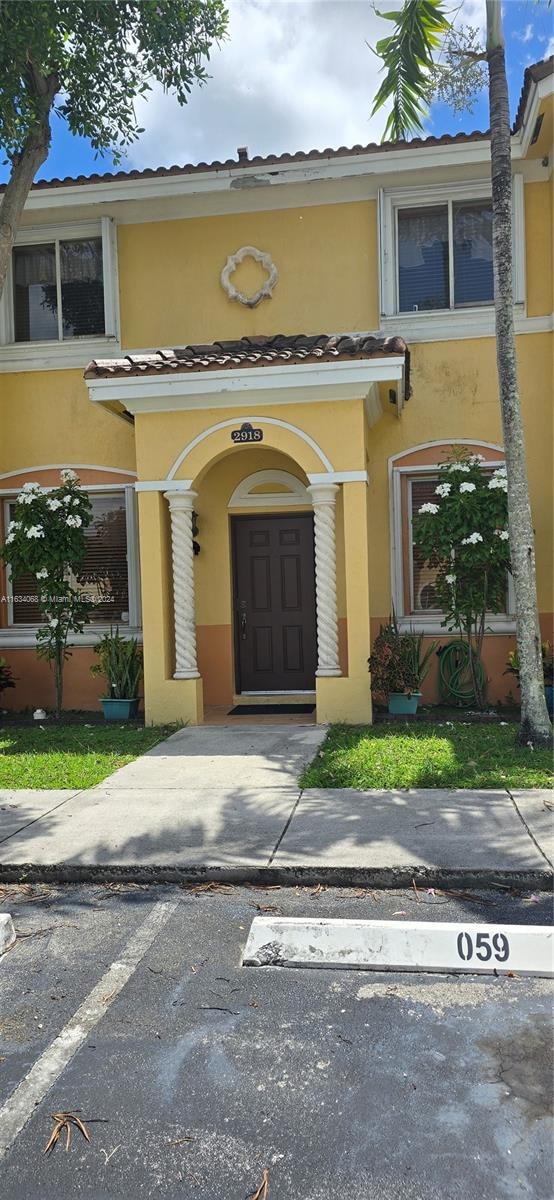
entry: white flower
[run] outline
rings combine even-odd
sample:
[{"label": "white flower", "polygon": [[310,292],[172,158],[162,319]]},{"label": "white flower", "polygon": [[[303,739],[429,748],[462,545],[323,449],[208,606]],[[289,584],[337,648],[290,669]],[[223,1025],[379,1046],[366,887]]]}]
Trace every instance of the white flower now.
[{"label": "white flower", "polygon": [[449,584],[449,585],[453,585],[456,581],[456,575],[454,574],[449,574],[445,576],[445,582]]},{"label": "white flower", "polygon": [[429,503],[424,503],[419,510],[419,514],[430,514],[434,515],[439,511],[439,507],[437,504]]},{"label": "white flower", "polygon": [[63,503],[68,506],[72,504],[72,499],[71,495],[67,495],[63,497]]},{"label": "white flower", "polygon": [[42,526],[35,525],[37,526],[32,526],[27,529],[26,534],[27,538],[32,539],[38,539],[44,537],[44,531]]},{"label": "white flower", "polygon": [[495,529],[495,535],[499,537],[503,541],[509,540],[509,534],[508,530]]},{"label": "white flower", "polygon": [[478,532],[473,532],[472,534],[462,540],[461,544],[463,545],[476,544],[483,541],[482,535]]},{"label": "white flower", "polygon": [[75,507],[75,506],[79,506],[80,502],[80,498],[78,497],[74,497],[72,502],[72,506]]},{"label": "white flower", "polygon": [[7,535],[5,540],[5,544],[11,544],[15,539],[15,533],[14,531],[10,531]]},{"label": "white flower", "polygon": [[75,471],[69,468],[61,470],[60,474],[63,482],[70,482],[77,481],[78,477]]},{"label": "white flower", "polygon": [[471,455],[469,461],[473,465],[477,465],[484,460],[484,455],[476,453],[478,454]]},{"label": "white flower", "polygon": [[68,516],[66,521],[67,525],[71,527],[78,528],[82,525],[82,519],[77,515],[72,516]]},{"label": "white flower", "polygon": [[62,502],[58,499],[54,497],[47,500],[47,506],[49,510],[53,512],[62,507]]},{"label": "white flower", "polygon": [[19,504],[26,504],[28,505],[33,503],[38,493],[27,492],[25,493],[21,492],[17,499]]},{"label": "white flower", "polygon": [[469,493],[475,491],[476,487],[474,483],[470,482],[463,482],[459,489],[460,493]]},{"label": "white flower", "polygon": [[36,578],[39,579],[44,579],[48,578],[48,570],[44,567],[37,571],[36,574]]},{"label": "white flower", "polygon": [[52,629],[56,629],[58,627],[59,621],[57,618],[52,618],[49,620],[49,624]]},{"label": "white flower", "polygon": [[21,493],[37,492],[41,491],[40,485],[36,482],[27,482],[22,486]]},{"label": "white flower", "polygon": [[488,485],[488,489],[500,489],[507,492],[507,486],[506,467],[501,467],[497,469],[489,480]]},{"label": "white flower", "polygon": [[470,473],[470,467],[467,463],[461,462],[455,462],[448,465],[448,469],[451,471],[459,471],[463,473]]},{"label": "white flower", "polygon": [[452,487],[450,483],[445,482],[445,483],[440,484],[435,488],[435,493],[443,498],[449,495]]}]

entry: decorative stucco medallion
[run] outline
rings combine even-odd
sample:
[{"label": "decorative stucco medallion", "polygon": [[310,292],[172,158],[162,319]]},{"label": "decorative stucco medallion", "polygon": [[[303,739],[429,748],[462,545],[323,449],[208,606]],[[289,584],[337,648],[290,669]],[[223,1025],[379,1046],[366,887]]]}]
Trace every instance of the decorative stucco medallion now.
[{"label": "decorative stucco medallion", "polygon": [[[274,287],[278,279],[278,271],[269,254],[262,251],[252,246],[244,246],[229,256],[220,276],[221,285],[231,300],[235,300],[246,306],[252,308],[257,306],[263,298],[271,298]],[[230,277],[237,267],[246,257],[250,257],[261,264],[267,272],[267,278],[260,289],[250,297],[237,290],[231,282]]]}]

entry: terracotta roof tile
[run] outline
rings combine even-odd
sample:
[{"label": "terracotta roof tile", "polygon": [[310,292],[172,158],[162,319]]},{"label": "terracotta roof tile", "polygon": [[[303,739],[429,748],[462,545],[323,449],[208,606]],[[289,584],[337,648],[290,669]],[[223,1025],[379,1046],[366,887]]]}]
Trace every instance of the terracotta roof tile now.
[{"label": "terracotta roof tile", "polygon": [[229,340],[162,350],[147,354],[130,354],[118,359],[100,359],[91,361],[85,371],[85,379],[118,378],[145,375],[181,373],[238,368],[271,366],[280,363],[329,362],[351,358],[365,359],[392,355],[409,357],[408,347],[401,337],[378,337],[371,335],[300,335],[247,336],[239,340]]},{"label": "terracotta roof tile", "polygon": [[429,147],[484,140],[488,140],[489,131],[475,131],[468,133],[461,132],[454,135],[431,136],[394,142],[372,143],[365,146],[358,144],[351,147],[327,148],[323,150],[298,151],[294,153],[272,154],[265,156],[257,155],[250,158],[230,159],[219,161],[192,163],[140,170],[97,173],[88,176],[66,177],[62,179],[38,180],[32,186],[32,191],[74,186],[166,177],[220,171],[239,171],[246,168],[256,167],[265,168],[276,167],[290,163],[319,161],[327,159],[353,158],[357,156],[424,147]]}]

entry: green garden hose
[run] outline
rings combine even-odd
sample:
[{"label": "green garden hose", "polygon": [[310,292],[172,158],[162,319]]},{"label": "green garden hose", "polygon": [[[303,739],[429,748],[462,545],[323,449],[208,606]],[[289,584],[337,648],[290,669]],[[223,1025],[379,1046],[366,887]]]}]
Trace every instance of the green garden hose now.
[{"label": "green garden hose", "polygon": [[[467,643],[461,640],[449,642],[439,653],[439,679],[441,695],[444,700],[452,702],[460,706],[468,706],[477,701],[470,668],[469,649]],[[481,692],[484,688],[485,676],[481,661],[477,660],[476,671]]]}]

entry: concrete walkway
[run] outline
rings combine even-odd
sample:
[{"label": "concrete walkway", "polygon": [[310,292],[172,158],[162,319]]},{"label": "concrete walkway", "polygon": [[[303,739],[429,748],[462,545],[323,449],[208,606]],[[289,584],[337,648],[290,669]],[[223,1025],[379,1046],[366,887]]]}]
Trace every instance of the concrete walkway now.
[{"label": "concrete walkway", "polygon": [[551,880],[554,857],[551,792],[459,791],[434,789],[360,792],[348,789],[316,789],[300,792],[297,781],[304,766],[313,759],[326,733],[321,727],[250,726],[239,729],[213,726],[183,729],[91,790],[76,792],[0,792],[0,878],[20,877],[23,864],[32,864],[34,874],[85,877],[109,868],[123,868],[128,876],[170,871],[214,877],[260,878],[260,872],[323,879],[337,871],[347,882],[364,878],[390,882],[428,876],[473,879],[524,877],[542,884]]}]

